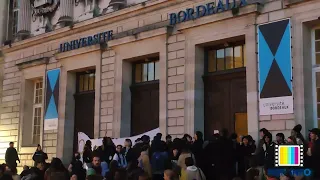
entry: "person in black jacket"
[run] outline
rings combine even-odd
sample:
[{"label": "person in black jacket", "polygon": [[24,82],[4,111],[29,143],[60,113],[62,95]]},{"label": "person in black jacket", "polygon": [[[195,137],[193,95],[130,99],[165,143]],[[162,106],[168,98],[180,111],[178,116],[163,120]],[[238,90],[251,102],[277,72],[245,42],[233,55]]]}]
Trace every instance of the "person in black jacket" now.
[{"label": "person in black jacket", "polygon": [[313,145],[311,149],[311,160],[310,165],[313,171],[313,179],[316,180],[320,180],[320,164],[319,166],[320,160],[320,129],[316,128],[315,128],[311,130],[310,131],[310,138],[313,143]]},{"label": "person in black jacket", "polygon": [[87,167],[88,168],[92,167],[91,166],[92,158],[92,144],[90,140],[87,140],[85,145],[84,147],[83,156],[83,160],[85,164]]},{"label": "person in black jacket", "polygon": [[108,165],[111,162],[113,157],[116,152],[116,147],[113,142],[111,138],[109,137],[104,137],[103,140],[103,145],[98,147],[98,149],[96,151],[100,157],[101,161],[102,162],[106,162]]},{"label": "person in black jacket", "polygon": [[202,132],[198,131],[197,130],[194,136],[194,140],[195,140],[193,144],[191,146],[191,150],[195,157],[196,162],[198,167],[201,168],[203,168],[203,142],[204,144],[203,136]]},{"label": "person in black jacket", "polygon": [[269,168],[273,168],[274,166],[275,160],[274,162],[275,156],[275,144],[276,143],[272,142],[272,134],[269,132],[265,134],[264,138],[264,142],[265,142],[262,147],[262,150],[260,151],[264,152],[264,165],[267,169]]},{"label": "person in black jacket", "polygon": [[68,169],[71,174],[72,175],[76,175],[78,179],[79,180],[85,180],[86,174],[85,170],[83,168],[83,164],[81,160],[80,159],[80,154],[77,152],[76,152],[73,157]]},{"label": "person in black jacket", "polygon": [[1,164],[0,167],[0,180],[13,180],[12,176],[10,176],[10,175],[6,173],[6,165],[5,164]]},{"label": "person in black jacket", "polygon": [[18,154],[15,148],[14,147],[14,143],[12,142],[10,142],[9,145],[11,147],[7,148],[5,155],[5,161],[7,165],[10,169],[16,169],[17,165],[16,161],[18,161],[20,164],[20,158],[19,160]]},{"label": "person in black jacket", "polygon": [[241,146],[240,144],[238,151],[239,151],[238,168],[239,176],[243,179],[245,179],[245,176],[246,172],[249,168],[249,161],[251,157],[255,150],[254,146],[251,144],[249,144],[250,141],[248,136],[244,136],[242,139],[242,141]]},{"label": "person in black jacket", "polygon": [[40,145],[38,144],[37,148],[34,154],[32,159],[33,159],[35,163],[34,162],[34,166],[36,166],[36,164],[40,163],[44,163],[45,165],[45,160],[49,159],[48,158],[47,154],[43,152],[43,151]]},{"label": "person in black jacket", "polygon": [[129,139],[125,139],[123,151],[123,153],[125,156],[126,160],[128,163],[132,161],[137,159],[138,158],[135,154],[134,149],[132,149],[132,141]]}]

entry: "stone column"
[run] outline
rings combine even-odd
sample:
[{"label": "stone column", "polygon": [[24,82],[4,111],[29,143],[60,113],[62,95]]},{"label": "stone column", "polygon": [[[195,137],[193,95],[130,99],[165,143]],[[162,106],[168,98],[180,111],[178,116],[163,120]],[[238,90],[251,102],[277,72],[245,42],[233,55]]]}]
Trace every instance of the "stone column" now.
[{"label": "stone column", "polygon": [[19,38],[23,39],[29,36],[30,36],[31,24],[31,5],[30,0],[20,0],[20,6],[18,18],[18,34]]},{"label": "stone column", "polygon": [[61,15],[59,19],[59,23],[62,23],[62,26],[64,26],[73,21],[73,16],[74,0],[60,0],[60,5]]}]

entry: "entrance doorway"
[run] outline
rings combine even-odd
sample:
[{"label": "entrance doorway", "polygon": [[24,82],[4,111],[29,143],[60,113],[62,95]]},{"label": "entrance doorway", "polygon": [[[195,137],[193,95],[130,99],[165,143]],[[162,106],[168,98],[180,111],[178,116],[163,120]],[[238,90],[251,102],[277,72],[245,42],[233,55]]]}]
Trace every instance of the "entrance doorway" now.
[{"label": "entrance doorway", "polygon": [[151,59],[147,59],[144,61],[133,64],[133,83],[130,88],[131,92],[131,136],[138,135],[157,128],[159,127],[159,88],[158,65],[158,58]]},{"label": "entrance doorway", "polygon": [[205,127],[204,130],[205,138],[211,137],[215,131],[215,130],[220,131],[225,128],[231,133],[235,132],[236,128],[247,126],[245,121],[236,120],[237,115],[247,112],[247,106],[246,73],[244,51],[244,42],[239,42],[235,43],[226,43],[220,46],[209,48],[205,51],[206,62],[204,79],[204,123]]},{"label": "entrance doorway", "polygon": [[79,72],[76,76],[76,92],[74,96],[75,102],[75,113],[74,136],[74,152],[78,151],[77,147],[78,143],[78,132],[82,132],[86,134],[90,139],[94,139],[94,120],[95,98],[95,72],[96,71],[92,70],[91,71]]}]

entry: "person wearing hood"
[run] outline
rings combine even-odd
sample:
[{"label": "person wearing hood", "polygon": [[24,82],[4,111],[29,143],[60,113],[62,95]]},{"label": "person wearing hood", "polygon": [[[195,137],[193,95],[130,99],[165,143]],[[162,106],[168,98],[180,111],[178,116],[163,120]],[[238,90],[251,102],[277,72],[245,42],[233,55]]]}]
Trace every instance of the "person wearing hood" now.
[{"label": "person wearing hood", "polygon": [[198,131],[197,131],[194,136],[194,142],[191,147],[191,150],[195,157],[197,164],[198,165],[196,166],[203,167],[203,160],[202,162],[203,156],[203,142],[204,144],[203,136],[202,132]]},{"label": "person wearing hood", "polygon": [[37,148],[34,154],[32,159],[33,159],[35,163],[34,162],[34,166],[36,166],[36,164],[40,163],[44,163],[45,165],[45,160],[49,159],[48,158],[47,154],[43,152],[42,148],[41,147],[39,143],[37,147]]},{"label": "person wearing hood", "polygon": [[195,165],[193,159],[194,158],[189,157],[185,159],[185,163],[186,165],[187,166],[185,171],[186,175],[186,179],[184,180],[206,180],[206,178],[204,174],[200,168],[196,166]]}]

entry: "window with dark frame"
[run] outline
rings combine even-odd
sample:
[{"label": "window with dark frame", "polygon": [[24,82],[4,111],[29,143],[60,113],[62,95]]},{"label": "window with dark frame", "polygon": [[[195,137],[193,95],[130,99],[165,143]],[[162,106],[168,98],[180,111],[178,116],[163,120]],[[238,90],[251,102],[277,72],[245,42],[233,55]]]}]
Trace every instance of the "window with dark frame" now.
[{"label": "window with dark frame", "polygon": [[12,39],[16,37],[18,30],[18,16],[19,12],[20,0],[10,0],[9,12],[8,33],[8,39]]},{"label": "window with dark frame", "polygon": [[241,68],[246,66],[246,61],[244,55],[245,44],[240,44],[238,45],[237,45],[221,47],[207,49],[206,53],[207,57],[207,66],[206,68],[208,73],[211,73],[221,71],[234,69]]},{"label": "window with dark frame", "polygon": [[159,80],[159,60],[157,59],[150,59],[149,61],[136,63],[133,64],[133,79],[135,84],[144,82],[148,82],[152,81]]},{"label": "window with dark frame", "polygon": [[94,91],[95,89],[95,72],[93,71],[90,71],[86,72],[82,72],[77,74],[77,93],[81,93],[85,92]]}]

